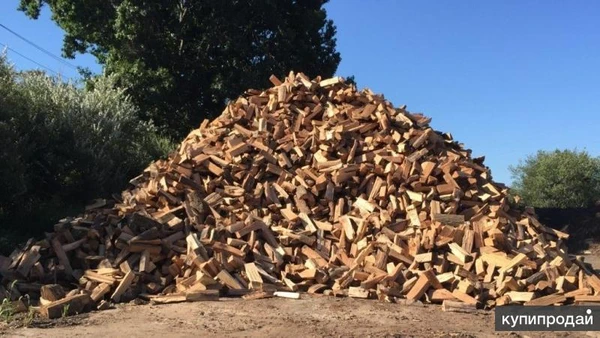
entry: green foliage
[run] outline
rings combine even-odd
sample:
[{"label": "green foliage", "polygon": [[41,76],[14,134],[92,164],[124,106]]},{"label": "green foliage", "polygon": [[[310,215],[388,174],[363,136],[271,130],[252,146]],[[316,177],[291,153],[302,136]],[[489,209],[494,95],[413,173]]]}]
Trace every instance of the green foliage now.
[{"label": "green foliage", "polygon": [[600,158],[594,158],[584,151],[580,152],[575,150],[556,150],[551,152],[539,150],[537,154],[528,157],[518,165],[510,168],[513,178],[513,188],[527,206],[550,208],[568,208],[589,207],[600,199]]},{"label": "green foliage", "polygon": [[353,86],[357,87],[357,83],[354,75],[352,75],[345,78],[345,83],[349,84],[350,85],[355,85]]},{"label": "green foliage", "polygon": [[7,62],[4,56],[0,56],[0,143],[2,147],[0,154],[0,181],[2,185],[0,200],[0,231],[4,233],[21,234],[40,225],[51,226],[53,221],[72,213],[73,209],[92,198],[103,196],[121,190],[130,178],[136,175],[154,159],[165,155],[174,146],[166,139],[158,136],[156,128],[149,122],[140,122],[136,108],[123,90],[116,89],[114,77],[99,77],[95,79],[93,89],[89,90],[62,81],[39,72],[16,72]]},{"label": "green foliage", "polygon": [[16,280],[11,283],[10,288],[8,294],[0,303],[0,319],[2,319],[6,322],[11,322],[16,310],[11,299],[12,297],[12,291],[15,287],[15,286],[17,282]]},{"label": "green foliage", "polygon": [[76,53],[92,53],[104,67],[107,74],[114,74],[118,84],[125,88],[139,107],[144,120],[153,119],[156,124],[173,136],[181,137],[205,118],[212,117],[223,109],[225,101],[236,97],[248,88],[267,87],[269,75],[285,76],[290,70],[301,71],[311,76],[332,76],[341,60],[336,48],[335,27],[332,21],[327,19],[323,6],[328,0],[241,0],[224,1],[202,0],[150,1],[142,0],[21,0],[19,9],[32,18],[37,18],[43,5],[48,5],[52,12],[52,18],[66,32],[62,53],[69,58]]},{"label": "green foliage", "polygon": [[31,323],[32,324],[35,317],[36,311],[31,306],[28,311],[26,316],[23,317],[23,319],[22,323],[23,327],[30,327]]},{"label": "green foliage", "polygon": [[7,298],[4,298],[0,304],[0,319],[4,320],[6,322],[10,322],[15,314],[15,310],[13,305],[11,301]]},{"label": "green foliage", "polygon": [[71,304],[65,304],[63,307],[61,315],[61,319],[62,317],[63,319],[67,317],[69,313],[70,305]]}]

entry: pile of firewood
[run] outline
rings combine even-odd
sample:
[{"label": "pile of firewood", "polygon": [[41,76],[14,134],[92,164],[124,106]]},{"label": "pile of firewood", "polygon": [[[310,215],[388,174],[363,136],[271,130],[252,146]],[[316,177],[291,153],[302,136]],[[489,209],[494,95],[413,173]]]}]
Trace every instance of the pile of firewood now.
[{"label": "pile of firewood", "polygon": [[86,208],[84,216],[62,220],[42,241],[31,240],[8,257],[0,257],[0,269],[3,279],[0,295],[16,300],[24,293],[40,301],[40,312],[51,318],[92,308],[107,308],[112,303],[141,298],[160,303],[217,299],[221,296],[240,296],[250,299],[278,296],[297,298],[303,292],[395,301],[402,299],[435,303],[447,301],[448,307],[489,307],[512,303],[543,305],[600,300],[600,280],[584,262],[568,255],[563,242],[569,235],[540,224],[531,210],[523,212],[510,207],[506,186],[493,182],[489,169],[447,134],[432,130],[429,118],[394,107],[381,96],[367,90],[359,91],[339,78],[309,80],[305,75],[292,73],[282,82],[272,75],[273,87],[264,91],[250,90],[228,105],[221,116],[191,132],[174,154],[149,166],[115,202],[100,200]]}]

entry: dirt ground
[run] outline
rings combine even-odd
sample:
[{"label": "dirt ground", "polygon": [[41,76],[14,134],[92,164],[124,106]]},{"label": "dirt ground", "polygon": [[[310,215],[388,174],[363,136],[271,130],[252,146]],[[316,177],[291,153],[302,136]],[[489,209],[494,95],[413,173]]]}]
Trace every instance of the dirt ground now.
[{"label": "dirt ground", "polygon": [[[392,304],[369,300],[342,298],[306,296],[301,300],[278,299],[266,299],[250,301],[231,299],[214,302],[204,302],[163,305],[126,305],[114,310],[98,312],[87,315],[43,323],[35,323],[34,326],[49,326],[53,328],[30,328],[8,329],[3,332],[9,337],[79,337],[83,336],[130,337],[153,337],[157,335],[172,337],[187,337],[191,336],[212,337],[400,337],[408,336],[427,337],[482,337],[494,335],[494,321],[493,312],[483,312],[476,314],[446,313],[441,311],[440,306],[406,305]],[[505,332],[502,336],[517,336]]]},{"label": "dirt ground", "polygon": [[[27,328],[19,326],[19,319],[15,319],[12,324],[0,324],[0,336],[15,337],[79,337],[84,336],[107,337],[153,337],[159,335],[174,337],[200,336],[205,337],[436,337],[489,337],[493,336],[516,337],[591,337],[600,337],[600,332],[547,333],[533,332],[494,332],[494,311],[482,311],[472,314],[442,312],[440,305],[404,304],[393,304],[370,300],[303,295],[300,300],[274,298],[248,301],[223,298],[217,302],[203,302],[162,305],[145,305],[123,304],[114,309],[49,321],[35,319]],[[587,255],[586,261],[592,263],[596,268],[600,267],[600,255]]]},{"label": "dirt ground", "polygon": [[481,311],[475,314],[451,313],[443,312],[439,305],[405,305],[385,303],[374,300],[361,300],[348,298],[318,297],[303,295],[303,299],[295,300],[274,298],[249,301],[238,299],[223,299],[218,302],[204,302],[163,305],[123,305],[115,309],[50,321],[36,321],[28,328],[0,327],[0,335],[8,337],[76,337],[86,336],[105,337],[154,337],[160,335],[171,337],[188,337],[192,336],[209,337],[489,337],[493,336],[516,337],[547,337],[551,336],[600,337],[600,334],[582,332],[568,333],[494,332],[494,313],[490,311]]}]

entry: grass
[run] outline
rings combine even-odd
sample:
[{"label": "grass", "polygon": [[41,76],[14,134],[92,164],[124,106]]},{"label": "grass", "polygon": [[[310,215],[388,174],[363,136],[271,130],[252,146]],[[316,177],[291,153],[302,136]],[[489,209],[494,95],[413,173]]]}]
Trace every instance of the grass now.
[{"label": "grass", "polygon": [[[12,322],[16,313],[17,309],[14,304],[12,300],[12,291],[16,286],[17,281],[13,281],[10,285],[10,287],[6,296],[0,304],[0,319],[4,320],[7,324],[8,323]],[[23,318],[23,326],[28,327],[32,323],[35,316],[35,310],[30,307],[28,313]],[[25,298],[29,304],[29,295],[24,296],[19,297],[18,301],[23,301]]]},{"label": "grass", "polygon": [[66,318],[68,316],[69,312],[70,304],[66,304],[66,306],[65,304],[62,310],[62,318]]},{"label": "grass", "polygon": [[16,280],[11,283],[8,291],[8,295],[3,299],[1,304],[0,305],[0,318],[3,318],[6,322],[10,322],[12,319],[15,313],[15,308],[12,301],[11,302],[12,295],[12,291],[15,287],[17,282]]},{"label": "grass", "polygon": [[35,315],[35,311],[33,308],[29,308],[29,310],[27,314],[23,319],[23,326],[25,327],[29,327],[32,323],[34,319]]},{"label": "grass", "polygon": [[8,322],[12,321],[12,319],[15,313],[15,310],[13,305],[9,298],[5,298],[0,305],[0,316],[4,321]]}]

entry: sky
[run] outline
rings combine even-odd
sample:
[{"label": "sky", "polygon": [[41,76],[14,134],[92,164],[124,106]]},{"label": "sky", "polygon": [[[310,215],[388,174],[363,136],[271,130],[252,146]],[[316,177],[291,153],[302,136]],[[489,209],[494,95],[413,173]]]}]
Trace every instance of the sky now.
[{"label": "sky", "polygon": [[[0,0],[0,24],[15,32],[56,56],[61,57],[61,50],[64,33],[61,28],[51,20],[51,14],[48,8],[44,8],[38,20],[29,19],[24,13],[17,10],[20,0]],[[42,52],[0,26],[0,51],[4,50],[7,46],[13,50],[7,50],[8,57],[17,69],[43,69],[53,74],[57,74],[66,79],[80,79],[78,71],[69,66]],[[86,67],[97,73],[101,72],[101,68],[96,62],[94,57],[90,55],[78,55],[75,60],[65,59],[70,64],[77,67]],[[19,55],[19,53],[45,67],[43,68]]]},{"label": "sky", "polygon": [[[337,73],[342,76],[354,75],[359,86],[381,93],[396,106],[407,105],[409,111],[422,113],[433,118],[432,128],[450,133],[478,156],[484,155],[496,181],[511,184],[510,166],[539,150],[568,149],[587,150],[592,156],[600,156],[600,1],[592,0],[559,1],[519,0],[405,1],[401,0],[333,0],[324,8],[337,27],[337,48],[342,57]],[[0,5],[0,23],[13,30],[56,55],[60,55],[63,33],[51,19],[47,9],[36,22],[16,10],[19,0],[1,0]],[[0,27],[0,42],[67,78],[79,78],[76,71],[29,45]],[[102,71],[92,56],[85,55],[69,61],[72,65],[87,67],[96,72]],[[8,50],[9,59],[20,69],[40,68],[39,66]]]}]

